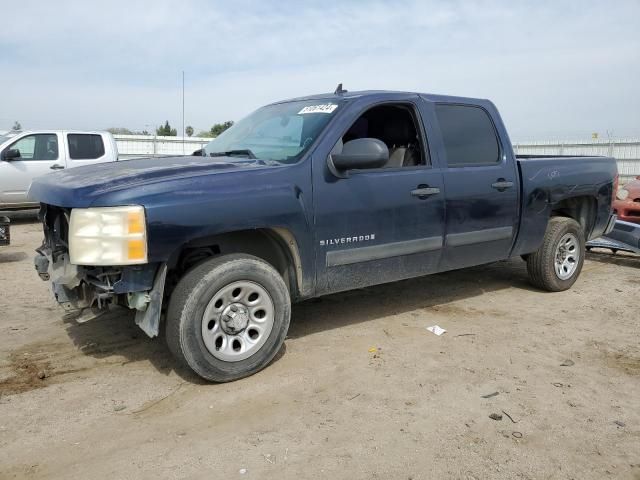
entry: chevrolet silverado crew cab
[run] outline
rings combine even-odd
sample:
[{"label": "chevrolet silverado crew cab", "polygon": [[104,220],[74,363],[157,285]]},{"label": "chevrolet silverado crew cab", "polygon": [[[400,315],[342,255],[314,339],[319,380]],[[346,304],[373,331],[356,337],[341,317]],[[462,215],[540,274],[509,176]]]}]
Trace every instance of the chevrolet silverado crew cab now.
[{"label": "chevrolet silverado crew cab", "polygon": [[22,132],[9,136],[0,136],[0,210],[15,210],[39,207],[38,203],[27,199],[27,193],[33,179],[52,171],[98,163],[116,161],[118,157],[116,143],[112,135],[108,132],[64,131],[45,130]]},{"label": "chevrolet silverado crew cab", "polygon": [[584,262],[586,241],[601,235],[613,227],[612,200],[616,192],[617,168],[613,158],[516,156],[496,107],[488,100],[410,93],[372,91],[348,93],[339,88],[335,93],[281,101],[258,109],[191,156],[130,160],[52,173],[34,181],[29,194],[40,203],[45,239],[34,262],[41,278],[51,281],[56,301],[85,320],[116,304],[134,310],[136,323],[153,338],[163,325],[169,347],[176,358],[206,380],[224,382],[247,376],[267,366],[282,346],[289,326],[292,302],[336,292],[518,257],[525,259],[532,284],[541,289],[558,293],[575,283]]}]

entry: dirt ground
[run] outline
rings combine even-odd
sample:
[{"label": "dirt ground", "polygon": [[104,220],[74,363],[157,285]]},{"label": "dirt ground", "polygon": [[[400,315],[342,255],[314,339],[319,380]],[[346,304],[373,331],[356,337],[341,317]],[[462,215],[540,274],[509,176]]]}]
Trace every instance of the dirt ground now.
[{"label": "dirt ground", "polygon": [[[129,479],[337,478],[360,479],[540,479],[640,478],[640,327],[639,323],[640,257],[590,253],[578,283],[568,292],[553,294],[536,291],[528,285],[524,262],[516,260],[335,295],[295,306],[285,350],[263,372],[232,384],[208,385],[175,365],[162,341],[148,339],[125,313],[82,324],[63,321],[61,311],[32,267],[32,255],[41,238],[40,227],[30,215],[16,216],[11,247],[0,247],[0,478]],[[448,332],[438,337],[425,329],[437,323]]]}]

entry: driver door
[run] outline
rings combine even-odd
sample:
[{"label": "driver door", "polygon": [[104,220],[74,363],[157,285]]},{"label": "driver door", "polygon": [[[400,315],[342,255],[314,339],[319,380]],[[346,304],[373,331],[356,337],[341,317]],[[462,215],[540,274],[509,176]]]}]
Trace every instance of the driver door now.
[{"label": "driver door", "polygon": [[395,155],[391,154],[388,163],[382,167],[350,171],[340,179],[327,168],[325,155],[316,159],[313,177],[313,189],[317,257],[317,293],[322,294],[368,286],[423,275],[437,271],[442,251],[444,232],[444,185],[441,171],[431,163],[422,121],[418,111],[418,99],[411,97],[399,97],[397,101],[375,106],[351,116],[344,131],[334,137],[337,142],[334,151],[353,138],[375,138],[384,142],[392,152],[396,143],[405,143],[385,134],[397,128],[381,123],[389,119],[392,123],[394,109],[398,110],[397,122],[412,117],[417,133],[409,134],[409,141],[417,143],[419,162],[391,163]]},{"label": "driver door", "polygon": [[[60,157],[58,134],[52,133],[38,133],[36,134],[28,134],[17,139],[4,149],[0,154],[0,203],[6,206],[24,206],[32,203],[27,196],[28,190],[34,178],[64,167],[64,162]],[[16,158],[6,158],[6,152],[12,149],[20,151],[20,156]]]}]

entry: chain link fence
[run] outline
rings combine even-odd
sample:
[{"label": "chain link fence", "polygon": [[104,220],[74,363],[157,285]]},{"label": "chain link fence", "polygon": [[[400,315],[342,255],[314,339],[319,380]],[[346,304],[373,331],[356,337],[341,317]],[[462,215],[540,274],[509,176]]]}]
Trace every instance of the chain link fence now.
[{"label": "chain link fence", "polygon": [[[640,175],[640,139],[626,139],[620,140],[564,141],[546,141],[524,142],[514,144],[515,154],[562,155],[595,155],[610,156],[616,158],[621,181],[626,182]],[[180,155],[190,155],[196,150],[203,148],[211,139],[199,137],[178,137],[131,135],[114,135],[117,143],[120,158],[126,158]]]}]

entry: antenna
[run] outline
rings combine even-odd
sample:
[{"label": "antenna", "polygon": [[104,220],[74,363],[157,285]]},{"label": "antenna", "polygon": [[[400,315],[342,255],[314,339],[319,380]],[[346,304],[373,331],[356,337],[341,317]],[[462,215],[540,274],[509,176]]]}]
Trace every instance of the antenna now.
[{"label": "antenna", "polygon": [[347,90],[343,89],[343,84],[341,83],[339,83],[336,89],[335,88],[334,94],[338,95],[342,95],[347,92],[348,92]]}]

